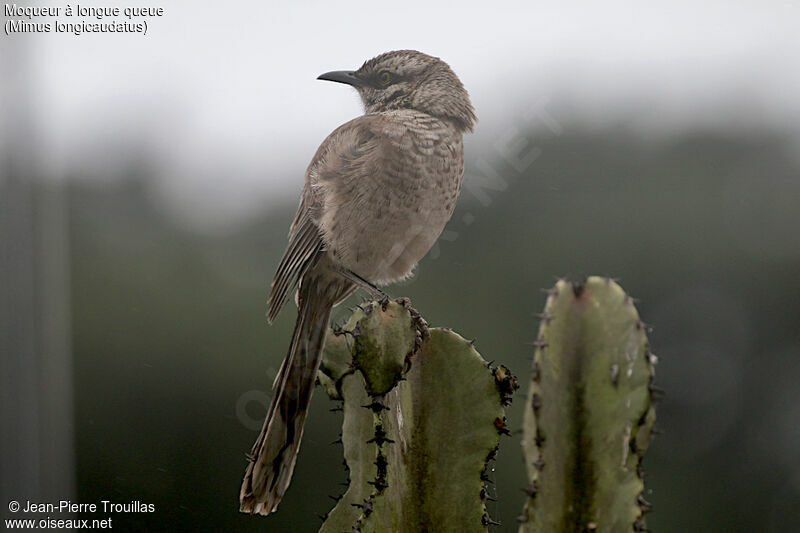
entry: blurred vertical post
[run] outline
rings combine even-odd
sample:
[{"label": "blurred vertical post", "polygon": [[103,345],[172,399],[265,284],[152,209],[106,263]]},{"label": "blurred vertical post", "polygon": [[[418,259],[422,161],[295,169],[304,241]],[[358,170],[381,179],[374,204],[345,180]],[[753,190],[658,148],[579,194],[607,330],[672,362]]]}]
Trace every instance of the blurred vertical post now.
[{"label": "blurred vertical post", "polygon": [[10,500],[46,502],[75,498],[72,368],[70,345],[68,234],[66,201],[61,181],[44,179],[40,157],[43,141],[38,134],[35,100],[36,89],[31,73],[32,35],[2,36],[0,106],[0,395],[2,399],[0,410],[0,498],[5,516]]}]

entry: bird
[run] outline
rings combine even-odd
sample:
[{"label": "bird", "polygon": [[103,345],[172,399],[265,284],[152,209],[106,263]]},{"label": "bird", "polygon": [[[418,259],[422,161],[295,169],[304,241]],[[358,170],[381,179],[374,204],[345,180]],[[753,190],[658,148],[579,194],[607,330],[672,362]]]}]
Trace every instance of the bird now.
[{"label": "bird", "polygon": [[273,384],[273,394],[262,430],[252,449],[240,492],[240,512],[267,515],[275,511],[291,481],[332,309],[360,287],[375,297],[386,297],[380,287],[408,278],[437,240],[452,215],[464,176],[463,133],[472,132],[477,119],[468,92],[450,66],[440,59],[415,50],[395,50],[368,59],[358,70],[325,72],[318,79],[346,84],[356,89],[364,106],[364,114],[338,127],[322,142],[307,169],[298,209],[290,228],[287,247],[274,275],[267,304],[267,318],[271,324],[294,289],[298,313],[289,348]]}]

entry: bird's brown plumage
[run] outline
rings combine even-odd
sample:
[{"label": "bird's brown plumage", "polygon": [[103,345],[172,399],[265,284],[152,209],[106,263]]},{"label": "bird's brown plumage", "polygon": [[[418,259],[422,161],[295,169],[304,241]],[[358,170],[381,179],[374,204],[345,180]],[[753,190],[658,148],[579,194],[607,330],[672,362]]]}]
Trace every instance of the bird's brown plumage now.
[{"label": "bird's brown plumage", "polygon": [[415,51],[404,50],[383,54],[365,63],[353,76],[367,113],[337,128],[320,146],[306,172],[306,179],[298,211],[290,230],[289,243],[275,275],[268,303],[270,322],[276,317],[291,290],[298,284],[297,300],[300,307],[291,345],[274,384],[274,393],[262,431],[253,448],[240,494],[241,511],[268,514],[275,510],[291,479],[332,307],[356,289],[352,280],[359,278],[381,286],[410,276],[416,263],[430,250],[452,214],[462,182],[464,168],[462,134],[471,130],[476,119],[467,93],[453,71],[441,60]]}]

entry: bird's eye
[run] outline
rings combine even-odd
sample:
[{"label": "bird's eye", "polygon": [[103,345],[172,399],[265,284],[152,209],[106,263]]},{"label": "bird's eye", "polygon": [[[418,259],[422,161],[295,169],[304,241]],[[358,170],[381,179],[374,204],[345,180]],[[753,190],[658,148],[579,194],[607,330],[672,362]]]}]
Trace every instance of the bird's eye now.
[{"label": "bird's eye", "polygon": [[385,86],[389,85],[392,79],[392,78],[391,74],[387,71],[381,71],[378,76],[378,80],[381,85]]}]

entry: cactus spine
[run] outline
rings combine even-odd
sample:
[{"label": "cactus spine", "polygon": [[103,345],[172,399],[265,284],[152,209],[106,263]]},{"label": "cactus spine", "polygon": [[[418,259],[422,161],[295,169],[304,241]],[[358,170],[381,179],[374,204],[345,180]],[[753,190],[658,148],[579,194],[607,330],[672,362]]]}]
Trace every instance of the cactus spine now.
[{"label": "cactus spine", "polygon": [[524,451],[530,482],[526,491],[528,496],[520,521],[519,533],[630,532],[646,530],[644,515],[649,506],[644,498],[640,464],[649,442],[655,414],[651,399],[651,384],[654,374],[655,357],[650,354],[644,327],[630,297],[614,281],[592,276],[583,285],[560,281],[549,293],[537,340],[529,392],[524,415]]}]

